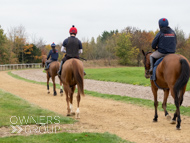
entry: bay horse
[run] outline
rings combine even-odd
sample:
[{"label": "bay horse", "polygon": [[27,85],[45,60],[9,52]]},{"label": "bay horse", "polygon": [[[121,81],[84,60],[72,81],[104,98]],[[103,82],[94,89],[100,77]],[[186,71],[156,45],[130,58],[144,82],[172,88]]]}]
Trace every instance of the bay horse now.
[{"label": "bay horse", "polygon": [[[172,97],[173,97],[176,108],[176,113],[175,111],[172,121],[171,119],[171,124],[175,124],[176,123],[176,119],[177,117],[177,122],[176,129],[180,129],[181,120],[180,113],[180,107],[183,101],[183,97],[186,89],[187,83],[189,79],[190,71],[189,61],[183,56],[178,54],[167,54],[157,67],[156,72],[156,84],[159,86],[157,87],[154,82],[154,81],[151,80],[151,87],[154,97],[155,116],[154,117],[153,122],[157,122],[158,115],[157,113],[157,109],[158,105],[157,96],[158,87],[161,87],[163,89],[164,93],[164,97],[162,106],[163,110],[164,108],[165,116],[170,119],[171,118],[168,113],[166,109],[167,100],[170,90]],[[150,70],[150,56],[152,52],[145,53],[142,49],[142,52],[144,56],[145,75],[146,79],[150,77],[149,68]]]},{"label": "bay horse", "polygon": [[79,113],[80,113],[79,106],[80,101],[81,97],[80,95],[82,94],[84,97],[84,74],[83,65],[82,61],[79,60],[74,58],[71,58],[64,63],[62,67],[61,78],[62,84],[63,82],[64,90],[66,95],[67,109],[67,116],[70,116],[72,114],[76,114],[72,111],[73,99],[73,95],[77,84],[78,91],[77,96],[77,106],[76,115],[75,117],[79,119],[80,118]]},{"label": "bay horse", "polygon": [[[59,69],[60,63],[57,61],[53,61],[55,62],[52,62],[48,70],[46,70],[47,78],[47,91],[48,95],[50,93],[49,88],[49,79],[52,78],[53,86],[53,95],[55,96],[57,95],[56,88],[55,80],[55,76],[57,76],[57,73]],[[42,55],[42,67],[46,66],[45,65],[46,59],[47,61],[47,57],[46,55]],[[61,79],[60,81],[60,92],[61,96],[63,95],[62,84]]]}]

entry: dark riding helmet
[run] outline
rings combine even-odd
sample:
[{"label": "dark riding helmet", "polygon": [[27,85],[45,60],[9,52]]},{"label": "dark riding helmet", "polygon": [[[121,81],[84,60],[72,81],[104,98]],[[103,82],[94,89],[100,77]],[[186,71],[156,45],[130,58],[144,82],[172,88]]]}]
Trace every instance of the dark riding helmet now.
[{"label": "dark riding helmet", "polygon": [[54,42],[51,44],[52,49],[53,48],[57,47],[56,46]]},{"label": "dark riding helmet", "polygon": [[168,27],[169,23],[167,19],[165,18],[161,18],[158,23],[159,23],[159,27],[161,28],[164,27]]},{"label": "dark riding helmet", "polygon": [[69,33],[71,34],[75,34],[76,35],[77,34],[77,30],[74,25],[70,28]]}]

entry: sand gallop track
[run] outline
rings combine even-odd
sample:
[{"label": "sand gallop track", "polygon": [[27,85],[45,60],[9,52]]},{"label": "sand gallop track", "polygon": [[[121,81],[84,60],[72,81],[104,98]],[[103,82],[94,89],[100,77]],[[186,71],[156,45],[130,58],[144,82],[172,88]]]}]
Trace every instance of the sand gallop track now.
[{"label": "sand gallop track", "polygon": [[[132,141],[139,143],[190,143],[190,137],[189,135],[190,131],[190,118],[182,115],[182,130],[179,131],[175,129],[175,125],[171,125],[165,118],[163,112],[158,112],[159,118],[158,117],[159,123],[153,123],[152,121],[154,113],[154,110],[134,105],[111,100],[93,97],[87,95],[83,98],[82,96],[80,109],[81,113],[81,118],[78,123],[77,127],[85,131],[105,132],[109,132],[117,135],[127,140]],[[35,84],[30,83],[13,78],[8,75],[7,72],[0,72],[0,89],[7,91],[23,98],[32,103],[40,106],[40,107],[48,109],[61,114],[66,115],[66,107],[65,94],[63,97],[59,96],[52,96],[52,94],[46,94],[46,86]],[[76,106],[76,100],[74,100],[74,106]]]}]

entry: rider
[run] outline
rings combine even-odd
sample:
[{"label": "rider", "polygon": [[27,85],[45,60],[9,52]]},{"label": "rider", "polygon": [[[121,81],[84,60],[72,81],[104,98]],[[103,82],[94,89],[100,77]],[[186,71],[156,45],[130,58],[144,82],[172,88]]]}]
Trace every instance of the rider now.
[{"label": "rider", "polygon": [[70,37],[69,37],[63,41],[63,46],[62,44],[61,52],[66,53],[65,57],[62,60],[59,68],[58,75],[60,76],[61,74],[62,66],[65,61],[71,58],[75,58],[79,59],[79,54],[83,52],[83,49],[81,41],[77,38],[76,39],[77,30],[74,25],[70,28],[69,33],[70,33]]},{"label": "rider", "polygon": [[[54,42],[51,44],[52,49],[49,51],[48,57],[47,55],[47,60],[45,64],[45,70],[49,69],[48,68],[48,64],[49,64],[54,61],[57,61],[58,59],[59,54],[58,56],[58,50],[54,48],[56,47],[56,46]],[[51,55],[51,59],[49,60],[48,60],[50,57]]]},{"label": "rider", "polygon": [[175,53],[177,41],[176,35],[174,31],[168,26],[169,23],[167,19],[165,18],[161,18],[158,23],[159,23],[159,26],[160,30],[158,34],[155,37],[152,43],[152,48],[156,50],[156,51],[151,54],[150,57],[150,69],[149,71],[151,75],[153,71],[153,69],[154,59],[158,59],[162,57],[163,57],[168,54]]}]

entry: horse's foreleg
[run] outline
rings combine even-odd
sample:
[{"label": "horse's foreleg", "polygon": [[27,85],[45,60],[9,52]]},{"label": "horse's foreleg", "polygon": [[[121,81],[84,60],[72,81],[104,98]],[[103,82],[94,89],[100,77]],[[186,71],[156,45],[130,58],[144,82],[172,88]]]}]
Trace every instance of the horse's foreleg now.
[{"label": "horse's foreleg", "polygon": [[157,112],[158,103],[157,98],[157,93],[158,89],[154,84],[152,80],[151,83],[151,87],[154,97],[154,103],[155,111],[155,115],[153,121],[153,122],[157,122],[158,115]]},{"label": "horse's foreleg", "polygon": [[79,105],[81,97],[80,96],[79,90],[78,89],[77,100],[77,107],[76,114],[75,118],[78,119],[80,118],[80,114]]},{"label": "horse's foreleg", "polygon": [[53,89],[54,94],[52,95],[56,96],[57,95],[55,82],[55,76],[52,76],[53,88]]},{"label": "horse's foreleg", "polygon": [[164,98],[162,106],[163,110],[164,108],[165,115],[167,118],[167,120],[170,120],[171,119],[171,115],[170,117],[166,109],[167,105],[165,104],[167,104],[167,100],[169,93],[169,88],[168,90],[164,90]]},{"label": "horse's foreleg", "polygon": [[47,93],[49,94],[50,93],[49,88],[49,80],[50,78],[48,72],[47,74]]}]

